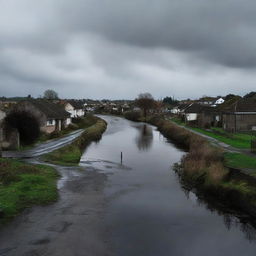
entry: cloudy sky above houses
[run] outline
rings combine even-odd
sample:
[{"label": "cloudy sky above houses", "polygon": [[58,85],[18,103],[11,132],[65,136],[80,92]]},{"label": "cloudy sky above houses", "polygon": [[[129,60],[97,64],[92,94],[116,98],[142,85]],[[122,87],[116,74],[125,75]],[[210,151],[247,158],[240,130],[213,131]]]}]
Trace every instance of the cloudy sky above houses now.
[{"label": "cloudy sky above houses", "polygon": [[122,98],[132,99],[142,92],[149,92],[156,98],[167,96],[174,96],[179,99],[199,97],[203,95],[222,95],[233,93],[242,95],[256,89],[256,2],[251,0],[134,0],[127,1],[113,0],[46,0],[42,1],[28,0],[0,0],[0,96],[25,96],[29,94],[36,97],[43,94],[45,89],[55,89],[61,97],[86,98]]}]

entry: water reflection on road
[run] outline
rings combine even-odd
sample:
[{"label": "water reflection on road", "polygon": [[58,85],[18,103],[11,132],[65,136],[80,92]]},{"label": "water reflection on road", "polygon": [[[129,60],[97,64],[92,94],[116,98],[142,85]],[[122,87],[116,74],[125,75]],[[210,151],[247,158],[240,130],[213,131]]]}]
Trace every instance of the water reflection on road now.
[{"label": "water reflection on road", "polygon": [[[107,185],[105,191],[107,206],[105,217],[105,224],[109,233],[114,251],[116,255],[149,256],[160,256],[205,255],[209,256],[232,255],[255,255],[256,251],[255,236],[255,229],[249,219],[245,216],[238,215],[231,210],[198,197],[192,192],[185,191],[176,174],[171,170],[171,166],[181,158],[184,153],[166,140],[155,128],[147,124],[131,122],[117,117],[102,116],[108,123],[108,129],[99,143],[94,143],[87,149],[82,158],[80,165],[108,175]],[[121,164],[120,152],[123,152],[123,161]]]}]

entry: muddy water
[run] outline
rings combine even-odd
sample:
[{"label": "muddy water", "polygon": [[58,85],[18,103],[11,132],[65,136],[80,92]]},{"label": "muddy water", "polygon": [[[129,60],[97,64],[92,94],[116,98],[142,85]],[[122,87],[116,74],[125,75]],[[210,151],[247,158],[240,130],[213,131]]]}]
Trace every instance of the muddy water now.
[{"label": "muddy water", "polygon": [[[80,165],[107,175],[107,184],[104,191],[107,202],[107,207],[105,213],[104,222],[109,235],[110,242],[115,255],[122,256],[162,256],[205,255],[209,256],[230,255],[256,255],[255,230],[244,218],[238,217],[228,209],[220,210],[205,201],[199,200],[195,194],[184,192],[177,176],[172,170],[172,165],[180,160],[184,153],[169,142],[152,126],[145,124],[132,122],[116,117],[102,116],[108,123],[108,128],[101,141],[91,145],[82,157]],[[121,161],[121,151],[123,156]]]}]

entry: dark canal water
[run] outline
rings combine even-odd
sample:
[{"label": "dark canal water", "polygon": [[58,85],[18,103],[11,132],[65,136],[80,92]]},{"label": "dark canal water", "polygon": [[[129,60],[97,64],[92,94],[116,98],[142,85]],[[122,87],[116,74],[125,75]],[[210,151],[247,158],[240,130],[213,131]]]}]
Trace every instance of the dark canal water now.
[{"label": "dark canal water", "polygon": [[[172,169],[172,165],[180,160],[184,153],[167,140],[152,126],[145,124],[132,122],[116,117],[102,116],[108,123],[108,129],[99,143],[92,144],[85,153],[81,160],[81,165],[96,169],[108,175],[107,184],[105,189],[106,205],[105,224],[109,234],[109,238],[116,256],[189,256],[197,256],[202,255],[206,256],[235,255],[256,256],[255,230],[250,224],[228,211],[219,210],[208,202],[201,200],[192,192],[184,192],[177,176]],[[123,151],[123,161],[121,165],[120,156]]]}]

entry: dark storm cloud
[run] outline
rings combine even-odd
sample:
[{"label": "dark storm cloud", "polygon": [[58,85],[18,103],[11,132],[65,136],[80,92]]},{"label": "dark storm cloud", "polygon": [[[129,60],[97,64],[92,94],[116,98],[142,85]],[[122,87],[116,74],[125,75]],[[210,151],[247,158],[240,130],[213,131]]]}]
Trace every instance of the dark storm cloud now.
[{"label": "dark storm cloud", "polygon": [[195,56],[202,57],[221,64],[233,67],[248,67],[256,65],[256,43],[255,45],[256,33],[255,29],[256,23],[256,2],[249,0],[219,0],[215,1],[205,0],[143,0],[129,1],[109,0],[101,1],[90,0],[86,1],[80,1],[75,5],[67,3],[60,9],[61,17],[65,17],[64,21],[69,29],[82,32],[89,30],[95,33],[99,33],[112,40],[143,47],[164,47],[184,51],[195,52]]},{"label": "dark storm cloud", "polygon": [[43,1],[25,0],[0,0],[0,94],[9,95],[29,94],[34,93],[36,97],[46,89],[52,88],[58,91],[61,96],[66,97],[133,98],[140,92],[149,91],[157,97],[168,95],[175,95],[183,98],[199,96],[206,94],[244,93],[253,89],[256,78],[254,72],[256,65],[256,18],[255,14],[256,2],[249,0],[156,0],[132,0],[128,1],[114,0],[47,0]]}]

